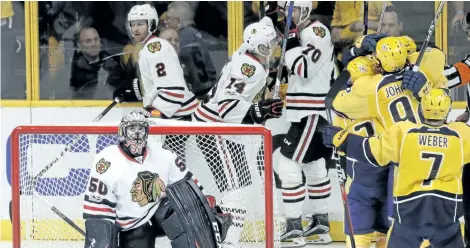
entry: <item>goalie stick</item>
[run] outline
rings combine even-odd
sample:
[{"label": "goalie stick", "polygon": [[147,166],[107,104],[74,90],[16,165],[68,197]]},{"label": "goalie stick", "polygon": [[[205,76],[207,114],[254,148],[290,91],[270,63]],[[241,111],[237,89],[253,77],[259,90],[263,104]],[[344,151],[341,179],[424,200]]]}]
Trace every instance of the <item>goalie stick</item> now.
[{"label": "goalie stick", "polygon": [[[332,158],[335,162],[337,171],[337,175],[340,186],[341,195],[345,213],[346,221],[350,231],[350,235],[349,235],[352,248],[356,248],[351,217],[349,209],[348,203],[345,186],[345,173],[341,165],[341,161],[339,156],[335,148],[333,148],[333,154]],[[331,124],[333,123],[331,114],[331,110],[333,106],[333,102],[336,96],[340,91],[343,86],[347,83],[351,76],[349,72],[345,68],[341,73],[335,81],[328,92],[325,101],[326,114],[328,122]]]},{"label": "goalie stick", "polygon": [[[84,236],[85,236],[85,232],[69,218],[59,210],[44,199],[40,197],[35,191],[36,186],[39,179],[41,177],[61,159],[66,153],[68,151],[80,140],[83,135],[77,135],[72,141],[62,152],[36,175],[32,180],[32,182],[28,189],[36,199],[38,199],[50,207],[50,210],[53,212],[73,228],[78,232]],[[116,104],[120,102],[120,98],[116,98],[113,102],[94,119],[93,122],[99,122]],[[21,190],[19,194],[22,194]],[[11,201],[10,204],[11,206]]]},{"label": "goalie stick", "polygon": [[286,19],[286,26],[284,32],[282,42],[283,40],[281,51],[281,53],[277,70],[276,80],[274,90],[273,98],[279,98],[280,84],[280,82],[282,74],[282,70],[284,62],[286,48],[287,40],[289,34],[289,30],[291,25],[292,20],[292,16],[294,5],[294,1],[290,1],[289,6],[289,7]]}]

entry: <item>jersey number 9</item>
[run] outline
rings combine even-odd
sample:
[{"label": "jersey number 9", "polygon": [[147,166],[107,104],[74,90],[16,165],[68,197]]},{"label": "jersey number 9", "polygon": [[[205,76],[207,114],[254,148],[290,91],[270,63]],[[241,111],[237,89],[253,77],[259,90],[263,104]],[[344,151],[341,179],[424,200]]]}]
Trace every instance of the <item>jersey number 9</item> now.
[{"label": "jersey number 9", "polygon": [[[409,121],[413,123],[417,123],[417,122],[410,99],[406,96],[402,96],[392,101],[389,105],[389,111],[391,114],[395,123],[408,120]],[[401,115],[405,114],[405,116]]]}]

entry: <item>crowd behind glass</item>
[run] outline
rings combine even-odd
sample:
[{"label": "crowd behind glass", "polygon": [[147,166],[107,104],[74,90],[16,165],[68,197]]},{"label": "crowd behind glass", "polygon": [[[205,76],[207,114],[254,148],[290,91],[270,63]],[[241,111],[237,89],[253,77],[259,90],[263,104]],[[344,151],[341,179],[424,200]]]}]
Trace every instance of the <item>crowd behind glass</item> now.
[{"label": "crowd behind glass", "polygon": [[[134,42],[126,26],[127,13],[136,4],[148,3],[155,7],[159,15],[159,29],[157,35],[171,43],[179,55],[187,85],[201,100],[215,83],[218,74],[229,57],[227,53],[227,2],[218,1],[202,2],[128,1],[124,2],[80,1],[42,1],[38,3],[39,53],[39,67],[32,70],[39,70],[41,100],[109,100],[113,98],[113,92],[131,83],[138,75],[137,63],[140,49],[140,43]],[[26,99],[25,11],[23,2],[1,1],[1,99]],[[406,1],[372,1],[369,5],[369,32],[376,32],[378,24],[379,16],[384,4],[388,5],[381,31],[393,35],[408,35],[414,39],[419,47],[425,38],[431,20],[434,15],[434,2]],[[315,9],[312,13],[312,18],[322,22],[330,29],[338,58],[340,58],[342,50],[350,45],[362,32],[362,13],[363,9],[361,1],[313,1],[312,5]],[[448,64],[460,61],[465,53],[470,53],[470,41],[461,30],[461,21],[470,9],[470,2],[457,1],[448,3],[447,38]],[[259,20],[260,11],[259,2],[244,1],[244,26]],[[452,93],[455,100],[464,100],[464,86]]]}]

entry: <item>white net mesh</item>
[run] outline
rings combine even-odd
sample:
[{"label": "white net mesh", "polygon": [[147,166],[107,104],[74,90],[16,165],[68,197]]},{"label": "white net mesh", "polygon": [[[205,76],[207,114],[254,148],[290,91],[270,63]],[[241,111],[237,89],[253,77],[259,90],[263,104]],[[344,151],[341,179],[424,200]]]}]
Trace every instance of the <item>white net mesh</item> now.
[{"label": "white net mesh", "polygon": [[[83,247],[84,241],[83,235],[51,210],[52,205],[84,231],[84,222],[82,215],[83,198],[94,155],[110,145],[118,144],[118,137],[113,134],[70,134],[74,127],[63,129],[58,128],[54,134],[19,134],[19,162],[12,165],[19,165],[21,238],[21,247]],[[232,213],[234,222],[229,231],[226,241],[246,247],[265,247],[265,190],[273,191],[273,185],[268,190],[264,186],[264,177],[265,159],[263,142],[265,137],[260,133],[240,135],[169,135],[163,136],[153,130],[148,142],[157,140],[162,141],[185,161],[188,167],[203,185],[208,194],[214,195],[224,211]],[[274,230],[280,230],[279,226],[277,201],[273,198],[274,210]],[[157,247],[170,247],[168,240],[164,238],[157,240]],[[275,247],[279,247],[279,231],[274,233]],[[190,127],[180,126],[172,129],[187,131]],[[59,158],[51,167],[50,163]],[[214,134],[218,127],[213,127]],[[36,180],[32,179],[39,174]]]}]

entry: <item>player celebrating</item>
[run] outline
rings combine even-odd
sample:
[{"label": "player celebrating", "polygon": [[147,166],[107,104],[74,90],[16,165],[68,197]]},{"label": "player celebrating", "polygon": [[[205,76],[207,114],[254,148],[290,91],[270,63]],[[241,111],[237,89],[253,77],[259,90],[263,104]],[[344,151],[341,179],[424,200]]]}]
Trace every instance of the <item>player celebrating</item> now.
[{"label": "player celebrating", "polygon": [[[293,1],[294,7],[289,36],[286,44],[285,65],[291,74],[286,95],[286,118],[290,123],[290,128],[281,147],[281,156],[278,167],[280,179],[282,183],[282,192],[286,215],[286,231],[280,236],[285,246],[305,245],[304,237],[315,235],[309,242],[323,244],[330,243],[327,199],[330,195],[331,190],[330,181],[327,175],[325,159],[331,159],[331,150],[323,145],[321,141],[321,135],[316,129],[328,123],[323,116],[325,112],[324,100],[335,75],[333,52],[333,46],[328,28],[318,21],[310,21],[309,17],[312,10],[312,3],[307,1]],[[286,25],[278,21],[278,14],[284,15],[287,11],[291,2],[280,1],[278,2],[268,2],[266,13],[273,21],[274,25],[283,34]],[[302,208],[305,200],[311,213],[305,216],[310,221],[304,231],[302,225]],[[302,180],[302,170],[305,174],[307,186]],[[308,196],[306,200],[306,191]]]},{"label": "player celebrating", "polygon": [[[155,238],[166,235],[171,241],[172,247],[183,248],[209,247],[214,248],[219,247],[231,222],[231,217],[227,215],[222,216],[212,210],[201,191],[202,187],[196,185],[193,180],[192,175],[181,161],[170,151],[163,148],[161,143],[155,143],[151,145],[147,143],[149,124],[144,114],[134,111],[124,117],[119,125],[119,134],[120,141],[118,145],[109,146],[96,155],[90,175],[89,186],[85,192],[84,209],[83,216],[85,220],[86,232],[85,248],[111,248],[124,247],[155,248]],[[216,220],[219,225],[220,232],[212,229],[212,225]]]},{"label": "player celebrating", "polygon": [[446,120],[451,108],[451,99],[444,89],[432,89],[429,94],[423,96],[420,107],[420,116],[423,124],[417,124],[407,120],[393,125],[381,135],[377,137],[365,138],[350,133],[337,127],[326,127],[323,132],[323,138],[326,145],[333,146],[340,151],[345,151],[347,156],[376,166],[397,165],[394,180],[394,221],[388,242],[388,248],[398,248],[419,247],[423,239],[428,239],[433,247],[463,247],[459,218],[461,214],[462,190],[461,181],[462,165],[470,163],[470,127],[464,123],[454,122],[446,124]]},{"label": "player celebrating", "polygon": [[183,72],[176,52],[172,45],[167,41],[156,36],[159,18],[155,8],[147,4],[134,6],[128,14],[127,26],[135,41],[139,42],[143,45],[139,55],[139,62],[140,78],[134,80],[133,89],[126,89],[121,92],[116,93],[115,96],[119,97],[124,101],[129,98],[135,97],[139,100],[143,100],[143,106],[150,113],[145,113],[149,116],[152,111],[157,110],[160,114],[162,118],[171,118],[189,120],[191,115],[195,110],[197,106],[197,100],[193,93],[189,91],[183,76]]},{"label": "player celebrating", "polygon": [[[347,185],[348,201],[356,247],[361,248],[369,248],[373,238],[374,230],[384,235],[377,240],[376,247],[385,247],[385,236],[390,226],[390,222],[388,218],[388,201],[389,197],[388,188],[389,167],[384,167],[378,168],[359,161],[351,160],[346,158],[346,172],[350,181]],[[351,130],[351,133],[359,135],[363,137],[370,137],[382,132],[383,128],[375,118],[364,118],[355,120],[351,120],[335,116],[333,121],[334,125],[340,127]],[[355,58],[349,63],[346,69],[351,73],[351,85],[360,78],[373,76],[380,73],[379,65],[376,59],[368,55]],[[351,247],[350,238],[346,236],[346,247]],[[347,224],[345,227],[345,232],[348,236],[350,232]]]}]

